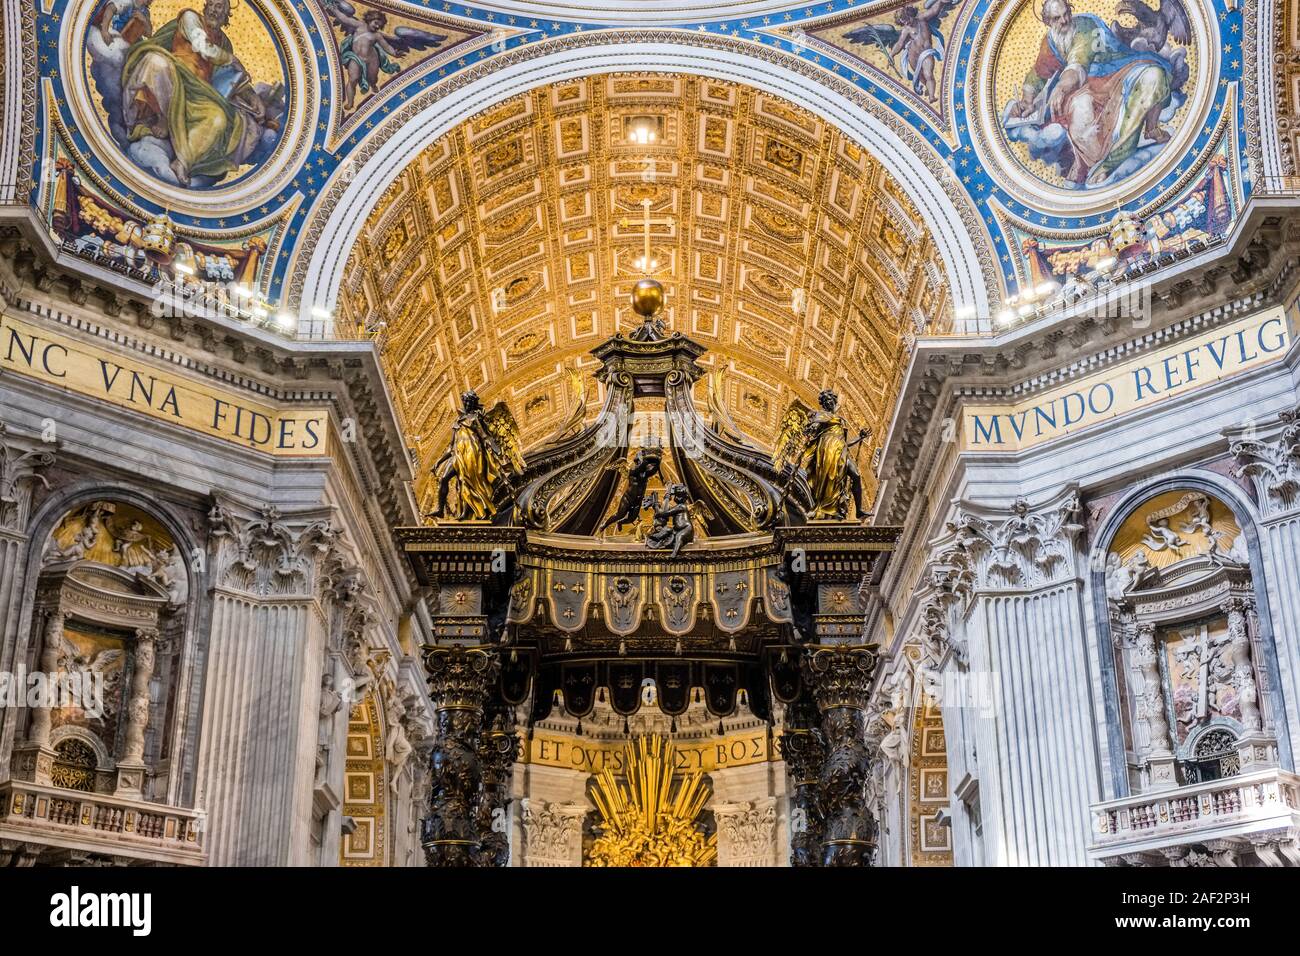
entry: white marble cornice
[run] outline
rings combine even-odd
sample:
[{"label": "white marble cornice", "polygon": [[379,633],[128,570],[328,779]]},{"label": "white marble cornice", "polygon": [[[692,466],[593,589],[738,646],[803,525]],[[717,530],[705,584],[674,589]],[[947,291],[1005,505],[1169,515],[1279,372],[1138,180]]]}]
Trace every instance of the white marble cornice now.
[{"label": "white marble cornice", "polygon": [[1134,324],[1088,313],[1084,303],[993,336],[933,337],[918,340],[902,385],[879,469],[882,482],[876,509],[879,523],[905,524],[926,487],[920,476],[931,476],[951,438],[949,422],[956,420],[963,400],[1000,401],[1018,400],[1287,300],[1300,264],[1300,217],[1252,200],[1231,241],[1145,280],[1132,281],[1150,300],[1150,324],[1135,334]]}]

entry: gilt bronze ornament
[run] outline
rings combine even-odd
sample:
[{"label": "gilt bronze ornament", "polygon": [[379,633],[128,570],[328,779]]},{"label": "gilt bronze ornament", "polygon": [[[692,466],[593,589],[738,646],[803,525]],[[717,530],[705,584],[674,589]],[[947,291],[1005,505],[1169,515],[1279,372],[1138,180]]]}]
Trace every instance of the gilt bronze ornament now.
[{"label": "gilt bronze ornament", "polygon": [[426,647],[423,655],[431,700],[435,708],[435,743],[430,756],[431,778],[430,812],[423,825],[422,842],[430,867],[473,866],[479,861],[481,838],[475,813],[482,783],[482,765],[479,753],[484,704],[499,672],[499,662],[494,649],[453,645],[449,647]]},{"label": "gilt bronze ornament", "polygon": [[[430,865],[499,865],[508,858],[509,769],[517,756],[513,706],[536,724],[561,708],[570,717],[587,721],[602,701],[624,718],[654,705],[671,721],[682,719],[693,701],[719,721],[746,707],[758,721],[770,721],[775,702],[788,707],[781,741],[790,778],[792,860],[798,865],[870,865],[876,824],[866,807],[865,697],[875,659],[870,650],[831,643],[860,640],[871,584],[878,584],[900,530],[843,520],[852,502],[864,517],[853,451],[866,437],[851,439],[832,392],[823,393],[820,411],[794,415],[774,456],[735,429],[715,381],[706,409],[695,405],[694,387],[705,374],[702,345],[648,324],[644,334],[617,334],[593,349],[604,402],[593,420],[574,414],[573,425],[523,453],[503,404],[485,413],[475,396],[466,396],[441,473],[451,520],[398,530],[415,576],[428,593],[434,646],[425,655],[438,732],[432,756],[433,786],[424,843]],[[707,864],[714,851],[696,821],[706,788],[676,781],[660,749],[627,757],[639,770],[625,781],[608,777],[595,790],[604,821],[592,862],[603,865]],[[651,282],[640,287],[633,304],[642,318],[658,320],[663,290]]]},{"label": "gilt bronze ornament", "polygon": [[652,493],[643,504],[654,512],[653,526],[646,538],[646,546],[655,550],[671,550],[672,557],[676,558],[683,547],[694,541],[694,531],[689,508],[689,497],[685,486],[678,483],[670,486],[662,503],[656,493]]},{"label": "gilt bronze ornament", "polygon": [[853,504],[855,518],[860,521],[869,516],[864,507],[861,476],[853,451],[872,434],[866,429],[860,429],[855,437],[850,439],[848,422],[838,413],[839,397],[833,390],[825,389],[818,394],[818,409],[810,410],[797,399],[786,409],[774,459],[778,468],[789,477],[799,472],[805,477],[813,502],[810,519],[845,521],[848,515],[849,503]]},{"label": "gilt bronze ornament", "polygon": [[433,467],[439,481],[436,503],[430,517],[441,518],[446,514],[448,495],[454,480],[458,504],[454,516],[458,520],[492,520],[507,506],[501,499],[510,495],[512,482],[523,470],[517,425],[507,406],[501,401],[485,412],[476,391],[470,390],[462,395],[460,413],[454,425],[449,448]]},{"label": "gilt bronze ornament", "polygon": [[871,768],[870,752],[866,742],[866,711],[878,658],[874,650],[865,646],[834,645],[808,650],[802,662],[803,677],[822,715],[819,735],[828,750],[818,778],[819,806],[823,817],[822,866],[871,866],[875,860],[877,824],[868,806],[866,790]]}]

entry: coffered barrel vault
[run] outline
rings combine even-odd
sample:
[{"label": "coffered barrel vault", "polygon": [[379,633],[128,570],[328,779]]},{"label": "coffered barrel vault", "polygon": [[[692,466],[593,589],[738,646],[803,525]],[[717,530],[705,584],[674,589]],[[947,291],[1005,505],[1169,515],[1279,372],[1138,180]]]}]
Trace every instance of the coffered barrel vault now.
[{"label": "coffered barrel vault", "polygon": [[[809,401],[824,386],[841,392],[850,418],[882,434],[909,343],[949,315],[943,266],[920,215],[878,161],[821,119],[782,100],[741,85],[686,76],[645,73],[596,77],[543,87],[495,106],[428,146],[388,189],[371,215],[347,262],[337,317],[340,331],[376,337],[409,433],[424,458],[445,442],[460,392],[470,387],[517,408],[526,444],[543,438],[568,417],[576,392],[566,368],[588,371],[597,364],[587,352],[602,339],[640,324],[627,303],[631,285],[642,276],[647,217],[651,273],[666,285],[669,326],[709,345],[713,368],[722,373],[722,398],[743,430],[770,445],[792,396]],[[599,395],[589,379],[586,406],[594,413]]]}]

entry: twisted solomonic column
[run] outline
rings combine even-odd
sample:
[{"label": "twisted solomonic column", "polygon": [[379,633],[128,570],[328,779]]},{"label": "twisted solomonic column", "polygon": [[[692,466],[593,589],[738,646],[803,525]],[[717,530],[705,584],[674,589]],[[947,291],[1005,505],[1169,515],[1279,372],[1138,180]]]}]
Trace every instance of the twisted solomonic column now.
[{"label": "twisted solomonic column", "polygon": [[488,708],[488,726],[481,732],[478,749],[482,779],[475,812],[477,829],[480,839],[478,864],[489,867],[506,867],[510,859],[510,814],[512,771],[520,749],[519,737],[515,729],[515,709],[507,704],[496,702]]},{"label": "twisted solomonic column", "polygon": [[431,778],[429,813],[424,822],[422,842],[429,867],[474,866],[478,861],[480,843],[476,815],[484,775],[479,749],[485,703],[498,676],[500,664],[494,648],[448,646],[424,648],[423,658],[431,697],[435,708],[435,743],[430,756]]},{"label": "twisted solomonic column", "polygon": [[793,703],[786,706],[783,730],[780,739],[781,752],[785,765],[789,805],[790,861],[792,867],[814,867],[821,865],[823,823],[818,794],[819,778],[826,754],[825,744],[819,729],[820,716],[814,701],[805,692]]},{"label": "twisted solomonic column", "polygon": [[869,646],[833,645],[811,649],[800,665],[821,714],[821,733],[827,749],[818,782],[820,808],[824,819],[821,862],[823,866],[872,866],[876,850],[877,824],[868,806],[866,789],[872,767],[866,737],[866,712],[879,655]]}]

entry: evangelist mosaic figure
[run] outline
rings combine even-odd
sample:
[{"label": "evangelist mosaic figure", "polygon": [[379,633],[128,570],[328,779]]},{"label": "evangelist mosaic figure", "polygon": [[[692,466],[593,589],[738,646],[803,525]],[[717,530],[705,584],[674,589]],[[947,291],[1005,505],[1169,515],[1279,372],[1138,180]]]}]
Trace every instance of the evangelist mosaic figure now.
[{"label": "evangelist mosaic figure", "polygon": [[1186,98],[1184,87],[1190,73],[1186,60],[1192,32],[1182,0],[1163,0],[1154,9],[1137,0],[1121,0],[1115,13],[1135,17],[1138,27],[1124,27],[1117,18],[1110,26],[1093,14],[1075,14],[1069,0],[1044,0],[1041,16],[1045,28],[1035,62],[1024,78],[1019,97],[1006,104],[1001,121],[1009,140],[1026,143],[1032,158],[1053,166],[1073,188],[1096,188],[1127,177],[1150,161],[1171,137],[1171,120]]},{"label": "evangelist mosaic figure", "polygon": [[87,39],[90,71],[108,120],[109,132],[128,157],[137,165],[166,182],[192,188],[208,188],[222,182],[270,156],[278,142],[286,104],[282,75],[274,82],[257,82],[241,60],[225,30],[231,19],[231,0],[205,0],[201,12],[183,7],[172,20],[154,30],[149,10],[151,0],[105,0],[104,9],[94,18]]}]

